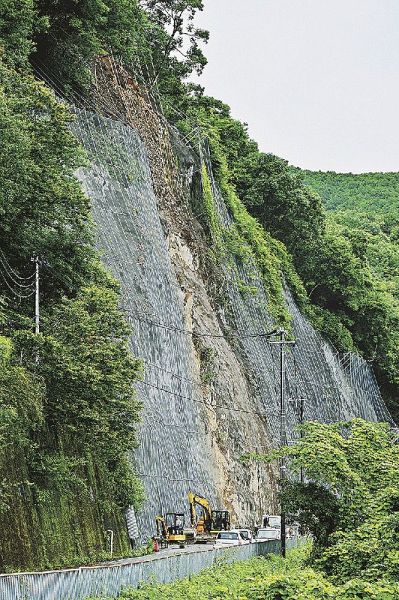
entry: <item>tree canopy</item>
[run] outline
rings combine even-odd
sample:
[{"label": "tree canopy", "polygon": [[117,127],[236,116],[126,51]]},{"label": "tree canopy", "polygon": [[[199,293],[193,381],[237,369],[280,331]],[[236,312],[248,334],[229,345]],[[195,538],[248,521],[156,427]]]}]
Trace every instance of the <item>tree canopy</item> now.
[{"label": "tree canopy", "polygon": [[261,460],[271,460],[285,455],[289,461],[289,469],[293,476],[303,468],[305,483],[292,479],[283,486],[281,500],[290,518],[298,522],[314,536],[314,565],[341,584],[356,578],[373,581],[384,579],[396,581],[398,577],[397,557],[399,552],[397,533],[399,526],[399,450],[395,436],[388,424],[367,422],[358,418],[350,422],[331,425],[309,422],[301,426],[302,437],[292,445],[275,452]]},{"label": "tree canopy", "polygon": [[[89,203],[73,173],[87,161],[68,127],[72,117],[67,107],[57,101],[52,91],[31,76],[23,60],[22,49],[19,64],[8,59],[8,50],[0,61],[0,271],[2,281],[0,307],[0,475],[4,485],[0,508],[1,540],[0,565],[3,571],[10,567],[46,567],[98,554],[106,523],[111,521],[116,533],[116,546],[121,553],[129,545],[124,528],[124,509],[130,504],[137,505],[141,496],[141,487],[127,459],[136,442],[135,425],[139,418],[140,406],[135,397],[134,383],[140,373],[140,363],[130,355],[127,342],[130,332],[118,307],[118,286],[102,265],[94,247]],[[26,279],[33,271],[32,256],[39,256],[41,263],[41,334],[33,334],[32,303],[32,279]],[[69,521],[74,518],[74,509],[62,509],[67,504],[82,512],[73,527]],[[33,542],[38,519],[42,534],[39,541]],[[65,529],[63,537],[57,535],[60,529]]]}]

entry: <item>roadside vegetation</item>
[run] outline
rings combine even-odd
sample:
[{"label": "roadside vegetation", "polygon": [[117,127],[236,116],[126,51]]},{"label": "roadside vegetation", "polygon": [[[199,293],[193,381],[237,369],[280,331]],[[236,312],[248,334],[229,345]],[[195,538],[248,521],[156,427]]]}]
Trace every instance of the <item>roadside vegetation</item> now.
[{"label": "roadside vegetation", "polygon": [[[141,485],[128,461],[128,453],[136,444],[134,424],[139,420],[140,406],[135,396],[134,383],[141,373],[141,364],[128,351],[129,330],[118,307],[119,299],[118,285],[104,268],[95,250],[89,203],[74,176],[75,170],[85,162],[85,157],[69,130],[70,113],[46,86],[32,77],[27,57],[32,49],[33,17],[37,14],[30,2],[6,2],[0,9],[0,176],[0,450],[0,568],[2,572],[14,569],[49,568],[93,561],[104,556],[107,528],[115,531],[115,554],[126,554],[130,548],[125,530],[124,511],[129,504],[138,506],[142,494]],[[34,335],[32,277],[34,256],[40,256],[41,333]]]},{"label": "roadside vegetation", "polygon": [[399,596],[399,584],[384,582],[365,583],[359,580],[354,580],[342,585],[335,585],[324,575],[309,565],[309,554],[312,546],[308,545],[289,552],[286,560],[272,554],[265,558],[257,557],[247,561],[217,566],[185,580],[171,584],[159,585],[152,583],[144,584],[137,590],[127,590],[118,595],[118,600],[186,600],[327,600],[358,600],[362,598],[372,600],[397,600]]},{"label": "roadside vegetation", "polygon": [[399,596],[399,449],[393,434],[387,425],[371,423],[358,419],[351,422],[331,425],[310,422],[302,426],[303,437],[294,444],[265,456],[249,456],[243,460],[272,461],[286,456],[291,475],[299,474],[302,467],[306,480],[303,484],[294,477],[284,486],[281,498],[289,519],[299,524],[302,532],[311,535],[312,542],[288,552],[286,560],[272,554],[233,564],[221,564],[187,580],[165,585],[145,583],[136,590],[126,590],[119,596],[120,600],[190,599],[281,600],[314,600],[336,598],[344,600],[397,600]]},{"label": "roadside vegetation", "polygon": [[[129,461],[129,452],[137,443],[135,431],[141,408],[135,396],[134,383],[141,375],[141,364],[128,350],[129,330],[118,307],[118,285],[103,267],[95,250],[89,203],[73,174],[87,160],[69,130],[71,112],[37,76],[45,72],[60,94],[89,106],[93,59],[110,53],[144,85],[150,85],[170,122],[188,136],[197,131],[236,226],[229,231],[217,232],[209,174],[204,168],[203,181],[208,220],[204,225],[222,251],[226,245],[244,260],[255,261],[263,276],[270,309],[277,324],[290,325],[284,302],[282,276],[291,287],[302,310],[341,351],[358,349],[375,366],[379,382],[396,415],[399,378],[399,303],[397,292],[397,205],[392,205],[388,222],[382,222],[381,211],[361,234],[365,221],[349,201],[333,219],[328,218],[319,195],[309,187],[309,177],[293,171],[283,159],[260,152],[244,124],[232,118],[228,105],[204,95],[200,86],[189,83],[189,75],[203,70],[206,62],[202,47],[209,34],[195,26],[195,15],[203,8],[202,0],[83,0],[75,3],[52,0],[3,0],[0,5],[0,272],[3,281],[0,292],[0,570],[58,567],[103,556],[106,529],[115,530],[115,554],[129,553],[123,513],[128,505],[140,506],[142,488]],[[41,258],[41,334],[33,335],[31,281],[33,255]],[[256,293],[252,287],[242,284],[242,294]],[[326,188],[312,181],[323,196]]]}]

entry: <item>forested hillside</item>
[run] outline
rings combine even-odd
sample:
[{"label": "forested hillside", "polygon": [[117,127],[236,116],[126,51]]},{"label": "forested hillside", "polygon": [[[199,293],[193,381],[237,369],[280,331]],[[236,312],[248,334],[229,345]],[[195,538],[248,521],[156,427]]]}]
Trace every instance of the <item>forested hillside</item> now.
[{"label": "forested hillside", "polygon": [[[103,267],[93,247],[92,226],[89,204],[73,174],[86,159],[69,129],[70,113],[44,84],[32,76],[27,59],[33,47],[32,39],[35,15],[32,3],[7,2],[1,5],[0,25],[3,47],[0,68],[0,272],[1,277],[0,398],[0,463],[2,487],[0,514],[1,530],[0,569],[12,567],[39,568],[98,558],[105,549],[105,529],[112,527],[116,533],[116,547],[121,554],[129,548],[124,521],[124,508],[139,501],[141,488],[127,462],[126,453],[135,443],[134,422],[138,420],[139,408],[132,386],[140,371],[140,363],[128,353],[127,342],[128,329],[118,308],[118,286]],[[33,334],[34,265],[30,259],[40,256],[41,333]]]},{"label": "forested hillside", "polygon": [[[378,239],[374,238],[373,260],[368,260],[361,245],[362,236],[349,235],[339,220],[329,218],[318,194],[305,184],[302,174],[290,168],[285,160],[272,155],[259,152],[256,143],[249,139],[244,125],[231,118],[229,108],[211,99],[201,98],[196,101],[205,105],[206,123],[211,123],[210,138],[217,141],[211,147],[216,172],[227,178],[248,210],[274,238],[283,242],[307,293],[297,295],[303,309],[317,327],[342,351],[356,348],[374,365],[379,379],[393,410],[396,411],[399,368],[398,352],[399,318],[399,304],[396,291],[397,259],[391,238],[387,239],[387,248],[382,244],[376,248]],[[385,251],[385,261],[380,260]]]},{"label": "forested hillside", "polygon": [[399,297],[399,173],[340,174],[332,172],[320,172],[302,171],[305,184],[319,193],[328,212],[328,220],[351,245],[354,253],[363,263],[368,265],[374,277],[379,283],[380,289],[389,292],[397,301]]},{"label": "forested hillside", "polygon": [[328,211],[351,210],[357,213],[362,213],[384,215],[388,222],[391,217],[393,221],[398,220],[399,202],[399,173],[368,173],[360,174],[313,171],[301,170],[305,183],[311,186],[320,194]]},{"label": "forested hillside", "polygon": [[[1,0],[0,5],[0,276],[0,475],[3,487],[0,502],[0,570],[11,568],[39,568],[100,558],[105,545],[105,529],[116,531],[115,551],[120,554],[129,551],[123,510],[141,502],[141,486],[127,456],[136,443],[135,425],[141,416],[134,385],[141,375],[141,363],[128,349],[129,329],[120,308],[119,286],[103,266],[95,249],[90,205],[74,174],[88,160],[70,130],[72,113],[53,91],[69,102],[116,118],[100,100],[92,97],[96,58],[108,58],[128,73],[124,85],[146,89],[156,111],[161,111],[193,151],[206,146],[219,187],[235,223],[226,235],[215,218],[209,174],[203,164],[202,191],[205,210],[196,215],[209,239],[215,241],[208,258],[214,266],[226,248],[244,262],[249,256],[263,276],[269,310],[275,324],[289,327],[292,319],[284,300],[284,285],[289,285],[300,307],[316,327],[342,351],[357,350],[375,366],[378,380],[393,411],[397,414],[399,373],[398,224],[396,208],[384,215],[388,196],[375,196],[357,212],[351,193],[341,205],[331,195],[326,208],[342,208],[331,217],[327,215],[319,195],[309,187],[310,182],[324,197],[326,188],[291,170],[285,160],[259,151],[244,125],[233,118],[227,105],[207,96],[187,79],[193,71],[200,73],[207,62],[200,45],[208,39],[208,33],[194,26],[195,13],[203,8],[200,0],[89,0],[61,3],[56,0]],[[40,257],[41,330],[35,335],[33,317],[33,257]],[[397,184],[396,174],[388,180]]]},{"label": "forested hillside", "polygon": [[354,250],[358,255],[368,261],[375,275],[385,283],[395,296],[399,298],[399,175],[395,173],[371,173],[358,175],[314,172],[303,171],[305,183],[319,193],[329,214],[329,218],[339,226],[346,237],[352,242]]}]

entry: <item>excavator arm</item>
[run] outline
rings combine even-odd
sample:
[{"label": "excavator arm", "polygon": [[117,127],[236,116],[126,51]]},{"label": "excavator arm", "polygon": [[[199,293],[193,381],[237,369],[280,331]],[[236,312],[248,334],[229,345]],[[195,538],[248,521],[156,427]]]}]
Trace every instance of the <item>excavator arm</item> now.
[{"label": "excavator arm", "polygon": [[191,527],[196,528],[197,522],[197,516],[196,507],[201,506],[203,510],[204,514],[204,530],[209,531],[211,527],[212,517],[211,518],[212,513],[211,508],[209,501],[205,498],[198,495],[192,492],[188,492],[188,496],[190,511]]}]

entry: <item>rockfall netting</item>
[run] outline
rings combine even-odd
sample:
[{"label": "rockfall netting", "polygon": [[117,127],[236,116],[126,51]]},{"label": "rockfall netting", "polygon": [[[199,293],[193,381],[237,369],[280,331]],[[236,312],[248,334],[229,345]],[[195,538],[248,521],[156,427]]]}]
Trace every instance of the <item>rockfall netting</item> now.
[{"label": "rockfall netting", "polygon": [[[187,491],[192,490],[205,495],[212,501],[217,501],[212,449],[206,438],[206,423],[202,413],[208,401],[203,396],[200,383],[193,380],[192,353],[183,308],[183,296],[170,260],[152,182],[146,150],[137,133],[129,125],[83,110],[76,110],[76,120],[71,127],[87,151],[91,161],[90,167],[80,170],[79,177],[90,199],[98,233],[98,246],[103,253],[103,259],[121,284],[123,307],[132,325],[131,347],[135,355],[145,361],[145,378],[137,387],[144,406],[139,448],[134,452],[134,459],[145,486],[146,500],[137,518],[140,537],[144,539],[154,533],[154,515],[169,511],[187,511]],[[295,427],[300,419],[298,407],[303,403],[303,418],[331,422],[356,416],[372,420],[391,420],[383,402],[371,370],[365,360],[353,355],[340,356],[321,337],[301,314],[287,288],[286,301],[293,318],[293,335],[297,343],[286,352],[287,442],[298,436]],[[271,345],[263,334],[273,328],[261,277],[254,265],[245,266],[237,262],[234,270],[224,265],[229,313],[227,326],[233,339],[232,347],[245,367],[257,410],[249,406],[245,419],[261,421],[269,445],[278,445],[280,440],[279,391],[279,347]],[[215,200],[221,222],[227,228],[233,223],[216,184],[212,181]],[[224,405],[223,399],[214,397],[214,406],[223,408],[226,415],[231,415],[231,426],[235,426],[235,409]],[[243,294],[237,280],[258,289],[256,294]],[[220,427],[229,426],[229,417],[225,418]],[[254,450],[247,439],[247,451]]]},{"label": "rockfall netting", "polygon": [[[143,145],[135,131],[122,123],[80,109],[73,127],[74,132],[88,152],[92,163],[90,168],[81,170],[79,177],[92,203],[92,210],[98,233],[98,246],[103,253],[103,259],[120,282],[124,309],[133,329],[131,343],[133,353],[145,361],[145,380],[138,383],[138,392],[144,406],[142,421],[139,431],[140,444],[134,455],[138,471],[144,483],[146,495],[145,505],[138,515],[139,535],[143,539],[153,536],[155,515],[172,511],[187,511],[187,491],[194,489],[215,500],[209,448],[204,443],[204,425],[200,417],[201,399],[199,391],[191,382],[190,358],[184,327],[182,304],[176,279],[171,265],[153,190],[147,156]],[[156,326],[166,320],[169,328]]]}]

